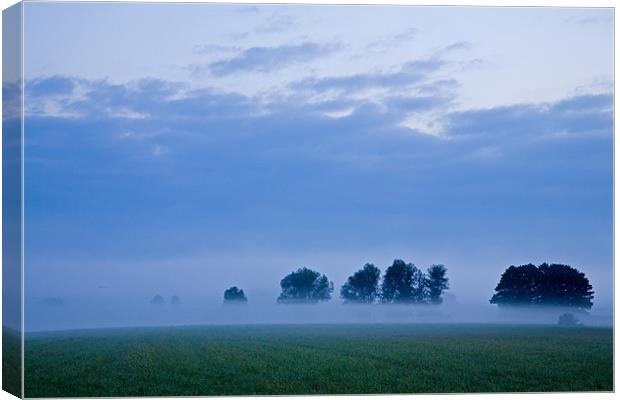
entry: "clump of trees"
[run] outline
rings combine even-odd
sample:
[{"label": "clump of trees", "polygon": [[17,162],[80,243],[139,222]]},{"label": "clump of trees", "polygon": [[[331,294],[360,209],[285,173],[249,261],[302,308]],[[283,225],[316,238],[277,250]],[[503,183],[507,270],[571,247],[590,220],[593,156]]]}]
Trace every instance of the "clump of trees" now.
[{"label": "clump of trees", "polygon": [[282,279],[280,283],[281,289],[281,293],[278,298],[278,303],[316,303],[330,300],[333,289],[333,283],[329,281],[326,275],[304,267],[297,270],[289,274]]},{"label": "clump of trees", "polygon": [[247,304],[247,298],[243,290],[234,286],[224,291],[224,304]]},{"label": "clump of trees", "polygon": [[590,309],[593,305],[592,301],[594,293],[588,279],[585,274],[570,266],[561,264],[550,264],[544,263],[537,267],[531,263],[526,265],[516,266],[511,266],[503,273],[492,297],[489,302],[501,306],[517,305],[521,306],[526,305],[560,306],[581,309]]},{"label": "clump of trees", "polygon": [[380,286],[380,270],[372,264],[367,264],[360,270],[354,273],[341,288],[340,295],[346,303],[364,303],[368,304],[377,301],[390,304],[406,303],[425,304],[441,304],[443,291],[449,288],[446,268],[442,265],[432,265],[425,273],[411,263],[407,263],[397,258],[386,270]]}]

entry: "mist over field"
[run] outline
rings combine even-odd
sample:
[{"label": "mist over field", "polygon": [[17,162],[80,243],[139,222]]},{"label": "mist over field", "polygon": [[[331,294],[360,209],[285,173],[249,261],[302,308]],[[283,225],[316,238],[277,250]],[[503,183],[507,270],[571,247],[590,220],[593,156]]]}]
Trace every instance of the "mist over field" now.
[{"label": "mist over field", "polygon": [[33,331],[125,327],[198,325],[265,324],[344,323],[469,323],[532,324],[556,324],[560,315],[568,311],[573,312],[580,322],[587,326],[612,326],[612,309],[595,307],[586,314],[555,307],[501,308],[488,304],[464,304],[448,301],[439,306],[425,305],[347,305],[339,302],[299,305],[278,304],[248,305],[206,305],[198,299],[182,299],[182,304],[177,305],[167,304],[156,306],[150,304],[148,299],[132,299],[126,302],[86,299],[77,299],[62,306],[52,306],[40,304],[29,305],[29,316],[26,320],[26,331]]},{"label": "mist over field", "polygon": [[[189,259],[116,262],[109,260],[39,260],[35,257],[30,261],[45,263],[48,274],[31,275],[28,284],[32,289],[26,299],[26,331],[132,326],[149,326],[274,323],[418,322],[468,322],[557,324],[558,316],[567,310],[539,307],[520,308],[500,307],[489,303],[502,273],[508,266],[502,261],[510,252],[494,251],[481,256],[460,257],[460,252],[468,254],[463,245],[454,244],[452,256],[440,256],[441,249],[429,247],[426,257],[415,257],[414,253],[423,254],[425,249],[409,252],[404,249],[362,250],[358,252],[266,253],[264,249],[252,249],[229,254],[215,253],[209,257]],[[344,304],[340,296],[340,288],[347,278],[367,262],[374,261],[383,274],[394,259],[391,254],[404,255],[405,261],[412,261],[422,270],[434,262],[445,262],[450,288],[444,293],[442,305],[362,305]],[[277,304],[281,278],[301,266],[307,266],[327,275],[334,287],[331,300],[325,303],[301,305]],[[596,270],[582,268],[589,278],[594,290],[593,308],[586,313],[575,313],[585,325],[612,325],[611,291]],[[248,305],[230,306],[223,304],[224,290],[232,286],[243,289],[248,299]],[[163,305],[151,305],[154,295],[161,295],[164,301]],[[172,296],[179,296],[179,304],[172,304]],[[514,255],[513,264],[522,261]],[[69,287],[66,282],[81,282]]]}]

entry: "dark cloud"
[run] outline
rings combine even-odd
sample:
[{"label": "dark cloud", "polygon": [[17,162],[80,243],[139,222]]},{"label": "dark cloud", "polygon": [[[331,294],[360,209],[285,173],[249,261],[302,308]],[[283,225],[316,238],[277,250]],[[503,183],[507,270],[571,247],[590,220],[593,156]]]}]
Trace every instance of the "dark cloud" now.
[{"label": "dark cloud", "polygon": [[471,110],[449,114],[446,119],[449,134],[455,136],[482,136],[491,137],[508,136],[521,138],[538,137],[549,137],[567,135],[602,134],[608,135],[612,131],[613,121],[613,97],[610,93],[609,94],[583,95],[569,98],[552,103],[532,104],[523,104],[476,110]]},{"label": "dark cloud", "polygon": [[294,63],[306,62],[331,53],[340,48],[340,45],[335,44],[325,45],[309,42],[305,42],[297,45],[284,45],[276,47],[253,47],[245,50],[237,56],[227,59],[215,62],[209,65],[208,69],[212,74],[221,76],[235,73],[253,71],[266,72],[278,69]]},{"label": "dark cloud", "polygon": [[41,95],[60,95],[72,93],[78,79],[57,75],[49,77],[40,78],[29,81],[27,87],[27,93],[34,96]]}]

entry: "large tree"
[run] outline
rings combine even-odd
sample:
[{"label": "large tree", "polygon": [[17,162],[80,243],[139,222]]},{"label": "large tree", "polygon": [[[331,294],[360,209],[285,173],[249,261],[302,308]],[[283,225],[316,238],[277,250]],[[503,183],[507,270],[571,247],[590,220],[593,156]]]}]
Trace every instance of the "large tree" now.
[{"label": "large tree", "polygon": [[545,263],[537,267],[532,264],[517,266],[511,266],[503,273],[490,301],[492,304],[505,305],[537,305],[560,306],[587,309],[592,308],[593,290],[585,274],[567,265]]},{"label": "large tree", "polygon": [[442,295],[443,291],[449,288],[448,282],[448,278],[446,276],[447,271],[444,265],[439,264],[435,264],[428,268],[427,272],[426,285],[428,290],[428,294],[430,303],[435,304],[441,304],[443,300]]},{"label": "large tree", "polygon": [[379,294],[380,269],[372,264],[365,264],[363,268],[359,270],[349,277],[346,283],[341,287],[340,294],[346,303],[373,303],[377,298]]},{"label": "large tree", "polygon": [[396,259],[391,266],[386,269],[383,279],[381,294],[382,301],[386,303],[424,303],[427,297],[426,281],[424,273],[417,268],[414,264],[406,263],[402,260]]},{"label": "large tree", "polygon": [[299,268],[298,270],[289,274],[282,279],[280,283],[282,290],[277,302],[286,303],[315,303],[329,300],[333,291],[333,283],[329,281],[325,275],[307,268]]},{"label": "large tree", "polygon": [[243,304],[247,303],[247,298],[243,290],[234,286],[224,291],[224,304]]}]

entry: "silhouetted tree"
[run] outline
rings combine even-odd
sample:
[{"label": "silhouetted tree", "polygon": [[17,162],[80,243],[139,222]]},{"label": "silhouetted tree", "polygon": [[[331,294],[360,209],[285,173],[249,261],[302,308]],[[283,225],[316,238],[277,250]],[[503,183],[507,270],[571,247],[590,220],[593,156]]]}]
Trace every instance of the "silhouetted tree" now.
[{"label": "silhouetted tree", "polygon": [[316,303],[320,301],[326,301],[330,299],[333,291],[333,283],[329,281],[326,275],[321,275],[320,273],[307,268],[300,268],[296,271],[291,273],[282,279],[280,283],[282,291],[278,298],[278,302],[285,303]]},{"label": "silhouetted tree", "polygon": [[161,295],[157,294],[152,298],[151,303],[153,305],[157,305],[155,306],[163,305],[165,301],[163,297]]},{"label": "silhouetted tree", "polygon": [[517,266],[511,266],[503,273],[490,301],[492,304],[505,305],[537,305],[560,306],[588,309],[592,307],[593,292],[590,284],[584,273],[567,265],[545,263],[537,267],[532,264]]},{"label": "silhouetted tree", "polygon": [[427,276],[426,285],[428,290],[428,294],[430,303],[435,304],[441,304],[443,300],[442,298],[442,294],[444,290],[449,288],[448,282],[448,278],[446,276],[447,271],[444,265],[436,264],[428,268],[427,272]]},{"label": "silhouetted tree", "polygon": [[414,264],[406,263],[402,260],[396,259],[391,266],[386,269],[383,280],[381,294],[382,301],[386,303],[421,303],[425,301],[427,296],[426,281],[424,274]]},{"label": "silhouetted tree", "polygon": [[348,303],[373,303],[378,296],[379,290],[380,270],[372,264],[366,264],[363,268],[354,273],[341,288],[340,293],[341,297]]},{"label": "silhouetted tree", "polygon": [[172,295],[170,300],[171,304],[176,306],[180,304],[180,297],[176,295]]},{"label": "silhouetted tree", "polygon": [[224,291],[224,303],[231,304],[243,304],[247,303],[247,299],[242,289],[239,289],[235,286],[234,286]]}]

